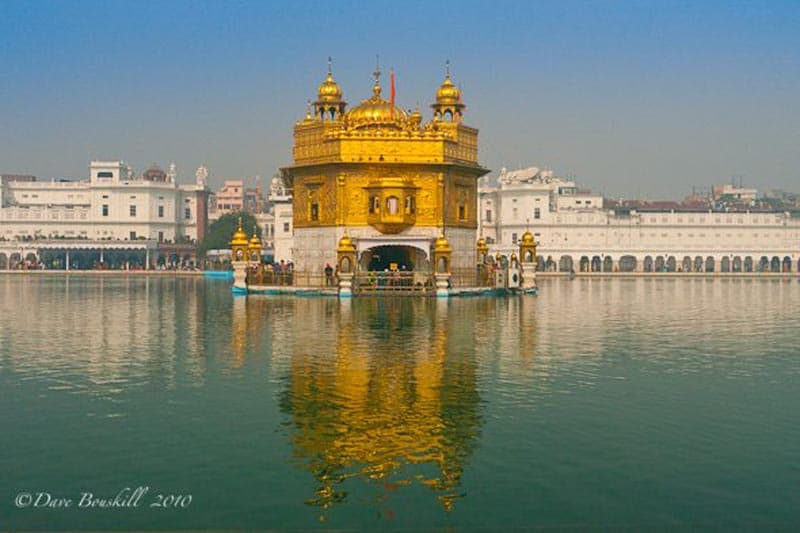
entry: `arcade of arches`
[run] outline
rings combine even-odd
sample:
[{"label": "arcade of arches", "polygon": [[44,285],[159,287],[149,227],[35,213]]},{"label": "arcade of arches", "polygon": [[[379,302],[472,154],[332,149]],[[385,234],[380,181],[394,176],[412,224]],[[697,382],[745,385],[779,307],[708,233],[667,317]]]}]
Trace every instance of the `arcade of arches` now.
[{"label": "arcade of arches", "polygon": [[703,256],[647,255],[643,257],[631,255],[613,256],[604,254],[575,256],[567,255],[543,255],[539,257],[538,270],[548,272],[640,272],[735,273],[787,273],[800,271],[800,260],[787,256],[755,256],[747,255]]},{"label": "arcade of arches", "polygon": [[46,246],[14,252],[6,248],[0,249],[0,270],[43,269],[51,270],[130,269],[179,269],[194,268],[197,263],[196,253],[193,247],[178,245],[163,248],[159,247],[149,248],[144,244],[134,247],[115,246],[111,248],[104,248],[87,243],[83,243],[78,246],[69,248],[50,243]]}]

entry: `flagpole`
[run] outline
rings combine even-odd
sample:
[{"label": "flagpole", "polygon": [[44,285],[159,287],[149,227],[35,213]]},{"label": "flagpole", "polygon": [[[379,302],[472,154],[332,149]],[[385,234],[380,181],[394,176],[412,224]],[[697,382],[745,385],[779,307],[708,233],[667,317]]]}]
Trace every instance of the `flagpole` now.
[{"label": "flagpole", "polygon": [[394,72],[392,68],[390,71],[390,104],[391,102],[390,111],[390,115],[392,119],[394,118],[395,96],[395,81]]}]

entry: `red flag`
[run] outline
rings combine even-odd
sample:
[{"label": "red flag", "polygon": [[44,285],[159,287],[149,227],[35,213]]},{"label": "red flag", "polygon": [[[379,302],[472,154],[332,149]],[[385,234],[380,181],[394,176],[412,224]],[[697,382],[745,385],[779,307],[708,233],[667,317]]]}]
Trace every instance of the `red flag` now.
[{"label": "red flag", "polygon": [[393,114],[395,102],[395,81],[393,69],[390,72],[390,104],[391,102],[390,111],[391,116],[393,119]]}]

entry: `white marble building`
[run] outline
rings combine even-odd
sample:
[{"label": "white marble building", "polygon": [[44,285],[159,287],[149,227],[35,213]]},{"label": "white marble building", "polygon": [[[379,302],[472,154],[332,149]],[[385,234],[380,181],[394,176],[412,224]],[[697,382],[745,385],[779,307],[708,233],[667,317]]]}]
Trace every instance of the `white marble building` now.
[{"label": "white marble building", "polygon": [[485,179],[479,190],[480,230],[490,244],[490,252],[508,254],[518,249],[517,241],[529,227],[538,242],[539,269],[564,271],[659,271],[724,272],[797,272],[800,258],[800,221],[787,213],[749,210],[721,212],[702,207],[656,204],[631,207],[606,207],[601,196],[580,191],[574,182],[555,177],[552,172],[532,168],[501,172],[496,186],[487,185]]},{"label": "white marble building", "polygon": [[129,166],[121,161],[92,161],[89,168],[89,179],[81,181],[21,180],[9,175],[0,180],[0,248],[17,249],[17,243],[25,243],[25,247],[33,249],[44,246],[65,248],[68,241],[99,243],[92,246],[79,246],[74,249],[117,249],[125,241],[131,244],[130,249],[150,249],[140,241],[155,243],[192,243],[203,237],[207,214],[207,170],[202,166],[196,172],[194,183],[178,185],[175,165],[171,164],[166,173],[154,165],[137,177]]},{"label": "white marble building", "polygon": [[167,173],[154,166],[139,176],[133,175],[130,167],[121,161],[105,162],[93,161],[90,166],[90,178],[86,181],[2,181],[0,196],[0,237],[10,240],[26,237],[41,238],[77,238],[123,240],[192,241],[198,239],[198,208],[204,208],[202,199],[198,199],[205,190],[205,176],[200,173],[193,184],[177,184],[174,164]]},{"label": "white marble building", "polygon": [[287,262],[292,261],[293,253],[293,218],[292,197],[286,189],[281,179],[277,176],[272,178],[269,200],[273,216],[274,230],[272,238],[274,250],[274,258],[277,263],[282,260]]}]

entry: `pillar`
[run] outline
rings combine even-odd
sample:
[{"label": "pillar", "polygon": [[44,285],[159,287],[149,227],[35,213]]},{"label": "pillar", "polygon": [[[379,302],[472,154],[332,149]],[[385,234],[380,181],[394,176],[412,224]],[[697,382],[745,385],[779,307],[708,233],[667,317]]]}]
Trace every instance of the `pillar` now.
[{"label": "pillar", "polygon": [[[536,270],[537,266],[536,247],[536,243],[533,235],[527,230],[523,235],[519,248],[521,273],[522,279],[521,287],[528,292],[536,292]],[[573,259],[573,269],[575,267]]]},{"label": "pillar", "polygon": [[70,269],[70,263],[69,250],[66,250],[65,252],[65,256],[66,270],[69,271]]},{"label": "pillar", "polygon": [[338,290],[339,298],[348,298],[352,296],[352,286],[355,268],[357,263],[357,253],[356,248],[352,240],[345,231],[344,235],[339,241],[337,249]]},{"label": "pillar", "polygon": [[234,278],[233,291],[236,294],[247,294],[247,288],[248,247],[249,243],[246,233],[242,230],[242,221],[240,216],[237,229],[232,238],[231,242],[233,274]]},{"label": "pillar", "polygon": [[451,276],[450,269],[451,255],[452,251],[444,234],[443,234],[435,240],[433,252],[434,275],[436,287],[436,296],[445,298],[449,296],[449,291]]}]

